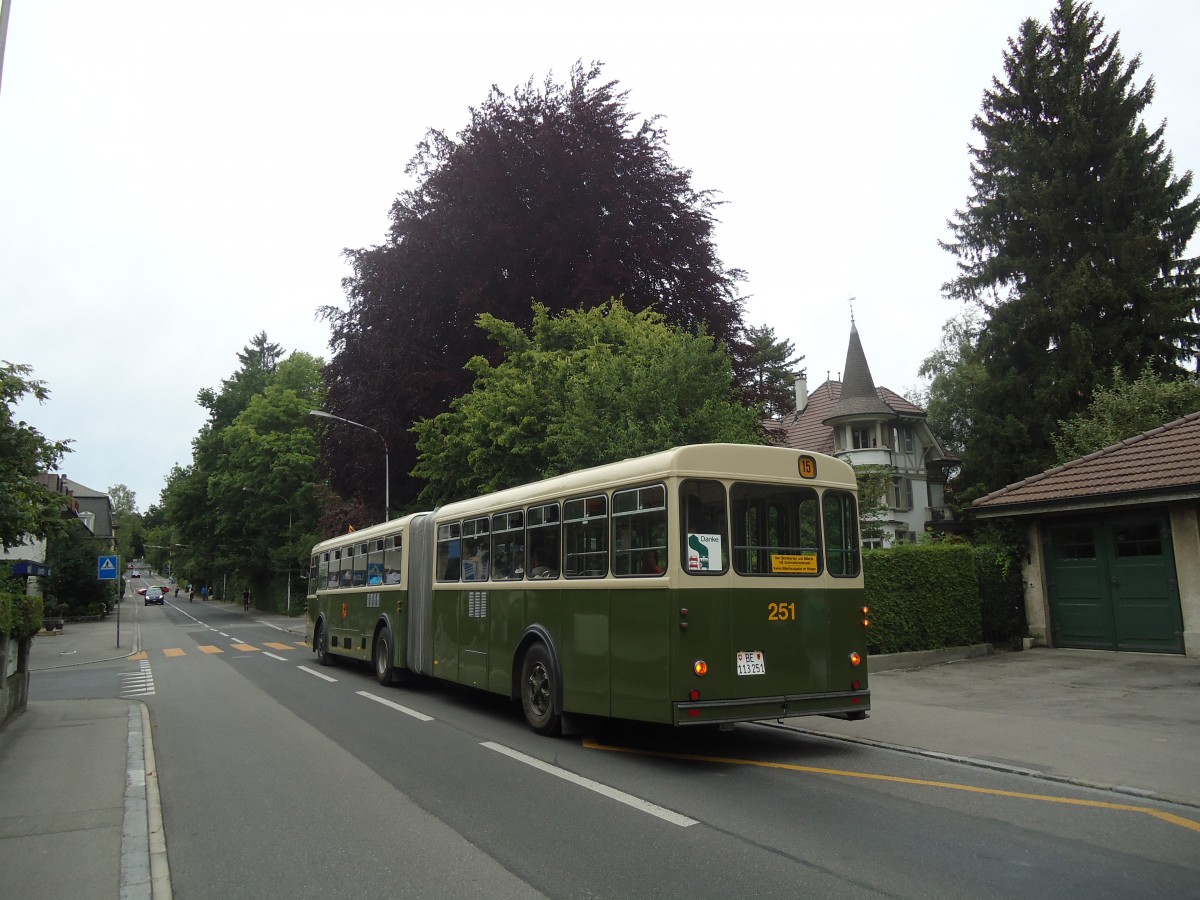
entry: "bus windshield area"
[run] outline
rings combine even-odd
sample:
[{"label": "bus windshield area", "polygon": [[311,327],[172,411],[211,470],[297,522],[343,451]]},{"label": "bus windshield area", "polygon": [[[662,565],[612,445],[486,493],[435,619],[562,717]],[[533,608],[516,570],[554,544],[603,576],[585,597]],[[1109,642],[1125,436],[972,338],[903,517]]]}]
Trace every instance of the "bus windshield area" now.
[{"label": "bus windshield area", "polygon": [[815,488],[802,485],[735,483],[728,489],[719,481],[687,480],[681,485],[682,531],[685,542],[684,571],[698,575],[723,573],[731,566],[737,574],[751,576],[815,576],[825,571],[835,576],[854,577],[860,572],[856,510],[852,493],[828,489],[820,496]]}]

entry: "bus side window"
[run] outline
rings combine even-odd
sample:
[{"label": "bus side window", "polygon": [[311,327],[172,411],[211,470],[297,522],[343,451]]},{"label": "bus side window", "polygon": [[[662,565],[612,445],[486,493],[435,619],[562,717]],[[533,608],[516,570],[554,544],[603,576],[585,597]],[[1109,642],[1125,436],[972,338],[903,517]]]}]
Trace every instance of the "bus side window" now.
[{"label": "bus side window", "polygon": [[457,522],[439,524],[437,531],[438,535],[437,546],[437,581],[442,582],[459,581],[461,546],[461,525]]},{"label": "bus side window", "polygon": [[384,539],[376,539],[369,542],[366,569],[366,585],[375,586],[383,584],[384,568]]},{"label": "bus side window", "polygon": [[536,579],[558,578],[561,538],[559,506],[555,503],[536,507],[531,507],[528,511],[528,543],[526,563],[524,569],[527,578]]},{"label": "bus side window", "polygon": [[402,533],[385,537],[384,542],[383,564],[384,568],[384,583],[389,584],[397,584],[401,582],[402,568]]},{"label": "bus side window", "polygon": [[608,503],[606,495],[601,494],[567,501],[563,504],[564,574],[568,577],[603,577],[608,571]]},{"label": "bus side window", "polygon": [[368,546],[367,542],[361,542],[355,546],[354,567],[352,585],[356,587],[365,586],[367,583],[367,574]]},{"label": "bus side window", "polygon": [[489,521],[487,517],[464,520],[462,524],[461,569],[462,580],[471,582],[487,580],[490,554],[489,533]]},{"label": "bus side window", "polygon": [[663,574],[667,563],[666,534],[667,530],[666,490],[664,485],[660,484],[613,492],[613,573],[618,576]]},{"label": "bus side window", "polygon": [[524,512],[519,510],[496,514],[492,518],[492,547],[490,576],[492,580],[520,580],[523,574],[524,538]]}]

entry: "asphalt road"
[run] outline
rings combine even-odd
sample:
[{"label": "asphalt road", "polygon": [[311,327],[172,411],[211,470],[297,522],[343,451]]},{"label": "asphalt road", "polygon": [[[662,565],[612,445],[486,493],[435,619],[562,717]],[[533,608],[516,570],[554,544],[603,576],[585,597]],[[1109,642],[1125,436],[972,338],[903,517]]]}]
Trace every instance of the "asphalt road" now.
[{"label": "asphalt road", "polygon": [[150,708],[172,882],[176,897],[714,897],[1168,897],[1200,896],[1200,834],[1134,810],[1112,795],[807,735],[774,725],[739,726],[731,732],[600,726],[592,733],[554,740],[529,733],[517,708],[495,697],[436,683],[382,688],[365,667],[320,668],[301,640],[220,605],[171,599],[166,607],[135,608],[144,658],[41,673],[33,685],[35,696],[137,696]]}]

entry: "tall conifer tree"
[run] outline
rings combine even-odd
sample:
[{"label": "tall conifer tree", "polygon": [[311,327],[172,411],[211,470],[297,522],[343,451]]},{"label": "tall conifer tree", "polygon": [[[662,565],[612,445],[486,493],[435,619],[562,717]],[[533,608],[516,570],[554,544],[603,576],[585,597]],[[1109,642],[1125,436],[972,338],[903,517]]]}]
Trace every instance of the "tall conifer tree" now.
[{"label": "tall conifer tree", "polygon": [[1115,370],[1133,378],[1147,366],[1168,376],[1192,359],[1200,341],[1197,314],[1200,285],[1196,259],[1185,256],[1200,217],[1200,199],[1189,199],[1193,173],[1177,176],[1163,142],[1165,123],[1150,131],[1141,119],[1154,95],[1154,79],[1135,85],[1141,56],[1126,61],[1118,49],[1119,34],[1104,35],[1104,20],[1086,3],[1060,0],[1047,25],[1029,18],[1007,45],[1003,79],[994,79],[972,124],[984,140],[971,150],[971,198],[949,223],[953,238],[942,245],[958,258],[959,275],[943,287],[948,295],[979,305],[987,318],[962,362],[983,371],[967,399],[972,432],[964,461],[966,488],[993,489],[1038,471],[1053,461],[1052,438],[1057,422],[1087,407],[1094,390],[1107,384]]}]

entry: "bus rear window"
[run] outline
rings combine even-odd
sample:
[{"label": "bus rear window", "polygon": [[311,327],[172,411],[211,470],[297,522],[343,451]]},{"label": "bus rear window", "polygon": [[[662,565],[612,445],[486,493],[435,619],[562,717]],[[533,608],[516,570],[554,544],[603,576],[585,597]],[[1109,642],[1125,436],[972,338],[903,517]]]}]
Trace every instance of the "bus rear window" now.
[{"label": "bus rear window", "polygon": [[826,491],[823,498],[826,553],[826,565],[829,573],[836,576],[857,576],[860,568],[860,543],[858,535],[858,521],[854,498],[851,494],[839,491]]},{"label": "bus rear window", "polygon": [[733,531],[733,565],[736,572],[743,575],[786,576],[812,576],[820,573],[818,500],[816,492],[811,488],[739,483],[732,486],[730,493]]},{"label": "bus rear window", "polygon": [[708,480],[687,480],[680,487],[680,497],[683,520],[681,531],[683,569],[691,575],[720,574],[727,571],[729,564],[729,537],[725,487],[721,482]]}]

